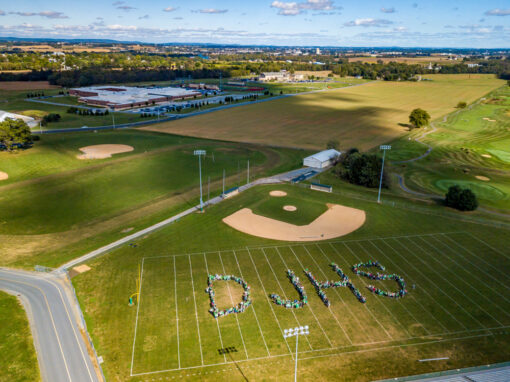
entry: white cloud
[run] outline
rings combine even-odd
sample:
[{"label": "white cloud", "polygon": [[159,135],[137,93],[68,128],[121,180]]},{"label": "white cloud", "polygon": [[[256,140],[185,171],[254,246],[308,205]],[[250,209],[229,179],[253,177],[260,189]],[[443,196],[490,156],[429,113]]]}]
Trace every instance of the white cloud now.
[{"label": "white cloud", "polygon": [[127,5],[120,5],[116,6],[116,8],[127,12],[132,10],[137,9],[137,8]]},{"label": "white cloud", "polygon": [[355,27],[359,26],[364,27],[381,27],[393,24],[393,22],[389,20],[384,19],[363,18],[359,19],[345,23],[344,22],[344,26],[351,27]]},{"label": "white cloud", "polygon": [[146,15],[138,17],[138,19],[142,20],[143,19],[149,19],[150,17],[147,13]]},{"label": "white cloud", "polygon": [[501,9],[497,8],[495,9],[489,10],[485,12],[485,15],[490,16],[509,16],[510,14],[510,9]]},{"label": "white cloud", "polygon": [[177,10],[178,8],[170,6],[168,7],[167,7],[164,9],[162,10],[165,12],[173,12]]},{"label": "white cloud", "polygon": [[51,19],[65,19],[70,18],[61,12],[51,11],[42,11],[40,12],[9,12],[9,14],[11,14],[28,17],[37,16],[43,17]]},{"label": "white cloud", "polygon": [[307,0],[303,2],[284,2],[276,0],[272,2],[271,7],[279,10],[277,15],[288,16],[295,16],[301,14],[307,10],[316,11],[331,11],[337,9],[333,4],[334,4],[332,0]]},{"label": "white cloud", "polygon": [[219,9],[209,8],[207,9],[202,9],[194,11],[192,11],[196,13],[209,14],[223,14],[228,12],[228,10],[226,9]]},{"label": "white cloud", "polygon": [[396,11],[394,7],[388,8],[382,7],[380,10],[381,12],[386,13],[395,13]]},{"label": "white cloud", "polygon": [[404,32],[408,30],[409,29],[403,26],[399,26],[392,29],[394,30],[392,31],[397,32]]}]

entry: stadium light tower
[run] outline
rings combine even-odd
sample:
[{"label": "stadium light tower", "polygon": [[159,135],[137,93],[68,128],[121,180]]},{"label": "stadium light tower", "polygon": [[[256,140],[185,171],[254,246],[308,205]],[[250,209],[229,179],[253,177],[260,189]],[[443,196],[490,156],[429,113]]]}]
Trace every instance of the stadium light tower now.
[{"label": "stadium light tower", "polygon": [[298,354],[298,340],[300,335],[308,335],[309,333],[309,328],[307,324],[306,326],[302,326],[294,328],[286,329],[284,331],[284,339],[295,336],[296,338],[296,347],[295,366],[295,376],[294,381],[297,382],[297,376]]},{"label": "stadium light tower", "polygon": [[203,206],[202,187],[201,168],[201,158],[202,154],[204,156],[206,155],[206,151],[204,150],[194,150],[194,155],[199,157],[199,169],[200,187],[200,208],[202,212],[203,210]]},{"label": "stadium light tower", "polygon": [[379,150],[383,150],[383,157],[381,170],[380,181],[379,187],[378,198],[377,202],[380,203],[381,190],[382,186],[383,174],[385,158],[385,154],[387,150],[391,150],[391,145],[381,145]]}]

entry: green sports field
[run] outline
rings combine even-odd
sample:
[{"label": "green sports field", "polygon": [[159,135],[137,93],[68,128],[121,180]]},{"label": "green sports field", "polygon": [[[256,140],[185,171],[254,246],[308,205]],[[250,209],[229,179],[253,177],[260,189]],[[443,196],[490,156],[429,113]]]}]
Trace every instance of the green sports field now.
[{"label": "green sports field", "polygon": [[[302,379],[362,381],[505,361],[509,355],[510,300],[508,296],[510,253],[506,245],[507,230],[466,222],[442,215],[437,207],[424,207],[423,212],[290,186],[257,186],[205,212],[192,215],[141,240],[88,263],[92,270],[73,279],[94,343],[105,360],[103,367],[109,379],[151,380],[181,378],[216,380],[220,377],[235,380],[291,380],[295,339],[285,340],[281,334],[284,329],[302,325],[310,325],[310,335],[299,342],[299,368]],[[284,190],[299,209],[310,203],[336,203],[365,210],[368,219],[361,229],[341,239],[303,244],[269,241],[240,233],[222,223],[221,219],[244,207],[255,209],[273,198],[268,195],[272,189]],[[253,304],[244,312],[214,319],[208,311],[207,274],[236,274],[251,286]],[[353,274],[351,265],[370,260],[378,261],[386,267],[386,273],[396,273],[406,280],[409,294],[401,299],[374,296],[366,287],[369,283],[387,290],[398,290],[395,281],[373,281]],[[368,301],[361,304],[348,288],[326,289],[331,306],[327,309],[302,271],[308,268],[318,280],[340,280],[329,265],[336,262]],[[302,281],[310,303],[301,309],[286,309],[270,302],[271,292],[292,300],[300,297],[286,276],[286,269],[292,269]],[[237,284],[216,282],[216,299],[221,309],[234,305],[242,291]],[[127,298],[135,292],[139,266],[141,270],[140,300],[138,305],[128,307]],[[438,357],[448,359],[426,363],[418,360]],[[218,349],[235,348],[234,352],[225,354]]]}]

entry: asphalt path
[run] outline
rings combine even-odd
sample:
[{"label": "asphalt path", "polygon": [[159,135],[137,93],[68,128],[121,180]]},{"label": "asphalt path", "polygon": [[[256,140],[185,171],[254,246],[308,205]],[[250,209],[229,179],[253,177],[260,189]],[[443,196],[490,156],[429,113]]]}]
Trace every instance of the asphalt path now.
[{"label": "asphalt path", "polygon": [[20,296],[22,301],[26,308],[37,353],[38,361],[43,381],[56,382],[95,382],[100,380],[97,375],[78,325],[73,306],[68,294],[57,277],[48,274],[27,272],[0,268],[0,289],[5,290],[12,294]]}]

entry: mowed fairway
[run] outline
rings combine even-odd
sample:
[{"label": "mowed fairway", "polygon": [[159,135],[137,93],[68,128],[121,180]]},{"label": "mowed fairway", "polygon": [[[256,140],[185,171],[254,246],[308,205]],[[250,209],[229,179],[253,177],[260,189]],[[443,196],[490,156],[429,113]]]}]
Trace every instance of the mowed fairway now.
[{"label": "mowed fairway", "polygon": [[415,108],[420,107],[428,111],[434,119],[453,111],[459,101],[471,102],[505,83],[491,75],[431,75],[426,77],[432,81],[410,82],[387,82],[377,81],[358,86],[290,97],[216,112],[209,114],[168,122],[143,128],[149,130],[216,139],[244,142],[253,142],[288,147],[323,148],[330,139],[339,140],[342,148],[355,147],[362,149],[368,149],[401,136],[408,128],[398,124],[407,124],[409,113]]},{"label": "mowed fairway", "polygon": [[[299,367],[301,380],[365,381],[504,361],[509,357],[510,325],[509,271],[510,255],[505,243],[508,231],[435,216],[433,207],[427,214],[289,186],[257,187],[207,210],[205,214],[192,215],[137,242],[135,247],[124,247],[88,263],[92,270],[72,279],[96,347],[105,360],[103,368],[110,379],[139,381],[180,378],[195,380],[244,380],[291,380],[295,339],[283,339],[283,329],[309,324],[310,335],[299,340]],[[222,218],[243,207],[254,208],[273,189],[281,189],[289,193],[290,198],[317,203],[331,202],[362,209],[367,213],[367,222],[363,227],[343,239],[298,244],[270,241],[243,234],[221,223]],[[209,312],[209,295],[205,292],[208,274],[231,274],[242,278],[250,285],[253,304],[243,314],[232,314],[215,320]],[[396,273],[406,280],[410,294],[399,300],[371,294],[366,287],[370,284],[389,291],[399,290],[394,281],[374,281],[353,274],[351,265],[368,260],[376,260],[386,267],[386,274]],[[366,304],[360,303],[349,289],[343,287],[325,290],[332,306],[325,307],[303,271],[308,268],[319,281],[340,279],[330,266],[331,262],[337,263],[366,298]],[[301,280],[308,296],[308,304],[300,309],[288,309],[275,305],[269,297],[272,292],[291,300],[300,298],[285,274],[291,268]],[[242,290],[237,283],[216,281],[214,285],[219,310],[238,304]],[[142,270],[139,305],[129,307],[126,299],[136,291],[136,280],[139,266]],[[418,359],[448,357],[444,361],[421,363]],[[236,348],[232,354],[222,354],[222,348]]]}]

